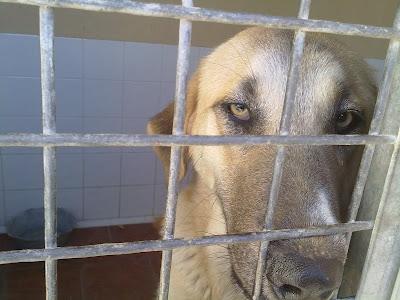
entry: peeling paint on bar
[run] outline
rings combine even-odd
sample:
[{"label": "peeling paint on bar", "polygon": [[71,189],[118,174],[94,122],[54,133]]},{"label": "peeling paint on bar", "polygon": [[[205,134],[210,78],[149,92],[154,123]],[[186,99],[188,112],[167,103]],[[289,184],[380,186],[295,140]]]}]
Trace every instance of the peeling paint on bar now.
[{"label": "peeling paint on bar", "polygon": [[122,0],[59,0],[55,1],[37,0],[0,0],[2,2],[26,4],[40,6],[49,6],[59,8],[68,8],[85,10],[103,12],[110,12],[155,17],[163,17],[196,21],[233,24],[253,26],[262,26],[274,28],[282,28],[295,30],[300,29],[304,31],[329,33],[389,39],[393,38],[400,39],[400,33],[392,28],[374,26],[359,24],[352,24],[323,20],[306,20],[290,17],[286,17],[230,12],[214,10],[196,7],[184,7],[177,5],[150,3],[144,3],[136,1]]},{"label": "peeling paint on bar", "polygon": [[263,232],[245,233],[241,234],[223,235],[208,236],[190,239],[180,239],[158,240],[123,243],[100,244],[96,245],[73,247],[63,247],[52,249],[19,250],[13,251],[0,252],[0,264],[5,264],[21,262],[28,262],[43,261],[47,259],[55,259],[53,260],[92,257],[111,255],[117,255],[150,252],[197,246],[207,246],[219,244],[247,243],[265,240],[276,240],[289,239],[338,234],[342,234],[346,232],[353,231],[370,230],[373,226],[373,222],[369,221],[350,222],[349,223],[306,228],[273,230]]}]

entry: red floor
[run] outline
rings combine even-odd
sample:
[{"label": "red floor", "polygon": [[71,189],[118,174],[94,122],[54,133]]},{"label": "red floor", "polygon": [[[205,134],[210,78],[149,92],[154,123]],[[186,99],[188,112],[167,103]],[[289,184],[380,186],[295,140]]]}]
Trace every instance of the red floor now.
[{"label": "red floor", "polygon": [[[58,299],[65,299],[72,300],[79,299],[90,300],[105,299],[109,300],[130,299],[152,299],[158,286],[161,252],[149,253],[66,260],[58,261]],[[44,263],[25,263],[5,265],[0,265],[0,299],[5,300],[45,299],[44,272]],[[133,225],[78,229],[74,230],[66,246],[76,246],[101,243],[136,241],[141,240],[158,239],[157,232],[151,224],[139,224]],[[10,250],[14,248],[12,240],[5,235],[0,235],[0,251]]]}]

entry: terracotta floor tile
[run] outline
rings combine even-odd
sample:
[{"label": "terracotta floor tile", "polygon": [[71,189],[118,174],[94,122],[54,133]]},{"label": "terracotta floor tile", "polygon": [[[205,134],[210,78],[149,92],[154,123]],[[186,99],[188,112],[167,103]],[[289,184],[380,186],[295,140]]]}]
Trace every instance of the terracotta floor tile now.
[{"label": "terracotta floor tile", "polygon": [[6,234],[0,234],[0,251],[7,251],[15,249],[15,244],[11,238]]},{"label": "terracotta floor tile", "polygon": [[[58,298],[62,300],[124,300],[141,299],[139,300],[153,299],[158,286],[161,254],[157,252],[152,253],[142,253],[126,255],[98,257],[80,259],[62,260],[58,261]],[[25,263],[4,265],[0,265],[0,299],[15,300],[33,299],[34,300],[45,299],[44,274],[44,263]],[[74,246],[113,242],[123,242],[154,239],[158,239],[158,234],[151,224],[147,224],[118,226],[94,228],[76,229],[71,235],[68,246]],[[0,237],[0,249],[13,250],[12,241],[7,237]]]},{"label": "terracotta floor tile", "polygon": [[160,239],[158,234],[153,227],[152,224],[130,224],[132,225],[112,226],[111,225],[110,230],[112,242],[119,242],[140,241],[145,240]]},{"label": "terracotta floor tile", "polygon": [[74,229],[71,234],[67,242],[66,246],[79,246],[95,244],[106,243],[112,242],[111,241],[110,235],[108,227],[97,227],[95,228],[86,228]]}]

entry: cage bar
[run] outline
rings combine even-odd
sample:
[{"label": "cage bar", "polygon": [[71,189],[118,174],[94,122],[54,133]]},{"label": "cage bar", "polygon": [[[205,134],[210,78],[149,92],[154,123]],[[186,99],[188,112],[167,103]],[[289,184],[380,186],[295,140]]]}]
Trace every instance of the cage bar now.
[{"label": "cage bar", "polygon": [[[393,298],[398,291],[395,285],[396,276],[400,270],[400,243],[398,230],[400,226],[400,205],[399,201],[400,193],[400,185],[394,181],[394,178],[399,178],[400,170],[400,128],[399,128],[397,141],[394,147],[386,177],[376,217],[376,224],[372,233],[368,250],[356,299],[373,299],[378,298],[385,299],[389,299],[393,289]],[[396,103],[400,103],[398,99],[394,99]],[[400,66],[396,64],[397,72]],[[397,88],[400,86],[396,83]]]},{"label": "cage bar", "polygon": [[219,136],[210,136],[198,135],[194,136],[186,135],[147,135],[115,134],[56,134],[51,135],[31,134],[12,134],[0,135],[0,147],[44,147],[48,146],[65,147],[110,147],[114,146],[121,147],[169,146],[206,145],[308,145],[341,145],[394,144],[397,136],[389,135],[329,135],[311,136],[303,135],[281,136],[277,135]]},{"label": "cage bar", "polygon": [[400,243],[398,230],[400,225],[400,205],[399,201],[400,191],[400,186],[392,180],[400,175],[400,130],[399,128],[398,136],[398,140],[395,145],[392,155],[382,194],[374,228],[372,234],[366,260],[364,266],[360,285],[356,299],[389,299],[395,284],[400,265]]},{"label": "cage bar", "polygon": [[[229,12],[193,7],[192,0],[183,0],[181,5],[158,4],[124,0],[0,0],[0,2],[18,3],[39,6],[42,92],[43,134],[16,134],[0,135],[0,146],[42,147],[44,168],[45,245],[45,249],[0,252],[0,264],[39,261],[45,261],[46,271],[46,298],[57,299],[57,260],[156,251],[163,251],[159,299],[168,299],[172,250],[176,248],[222,244],[261,242],[253,299],[259,298],[266,253],[269,241],[335,234],[371,229],[373,222],[355,222],[376,144],[395,144],[377,219],[366,264],[364,268],[359,298],[366,299],[373,292],[369,283],[382,273],[382,266],[373,268],[382,253],[387,253],[396,233],[383,219],[388,216],[392,217],[398,212],[394,195],[399,188],[391,182],[398,177],[400,136],[384,135],[380,133],[390,92],[394,87],[392,78],[396,68],[400,68],[397,61],[400,45],[400,8],[392,28],[307,19],[311,0],[302,0],[298,18],[281,17]],[[54,8],[66,8],[180,19],[174,123],[172,135],[80,134],[57,134],[55,123],[54,52]],[[295,30],[291,61],[279,136],[190,136],[184,134],[185,94],[189,60],[191,29],[191,21],[197,21],[262,26]],[[56,164],[55,149],[60,146],[81,147],[106,146],[171,146],[169,186],[166,213],[166,226],[163,240],[128,243],[118,243],[77,247],[57,247],[56,212]],[[305,31],[391,39],[386,59],[384,77],[380,88],[369,135],[288,136],[290,119],[304,44]],[[174,233],[181,147],[189,145],[279,145],[274,167],[274,173],[266,217],[266,231],[243,234],[210,236],[191,239],[175,239]],[[298,229],[271,230],[274,207],[278,197],[282,167],[285,155],[285,146],[291,145],[366,145],[353,194],[349,216],[350,223]],[[386,284],[394,284],[395,274],[380,280]],[[393,260],[397,264],[400,259],[398,254]],[[399,286],[398,279],[393,298]]]},{"label": "cage bar", "polygon": [[374,26],[359,24],[352,24],[323,20],[309,20],[287,17],[271,16],[258,14],[240,13],[214,10],[197,7],[187,7],[176,5],[152,3],[143,3],[138,1],[122,0],[59,0],[55,1],[43,0],[0,0],[0,2],[5,2],[25,4],[40,6],[49,6],[57,8],[65,8],[104,12],[108,12],[155,17],[163,17],[196,21],[232,24],[251,26],[263,26],[267,27],[306,31],[360,36],[385,39],[400,38],[400,32],[396,31],[391,28]]},{"label": "cage bar", "polygon": [[74,247],[60,247],[52,249],[42,249],[20,250],[0,252],[0,265],[19,262],[30,262],[43,261],[47,259],[54,259],[52,260],[94,257],[110,255],[117,255],[169,250],[180,248],[200,246],[206,246],[224,244],[242,243],[255,242],[263,240],[277,240],[329,235],[353,231],[370,230],[373,226],[373,222],[369,221],[358,221],[349,223],[305,228],[274,230],[239,234],[207,236],[203,237],[188,239],[170,239],[122,243],[113,243]]},{"label": "cage bar", "polygon": [[[374,112],[373,118],[370,126],[369,135],[374,136],[379,135],[382,125],[392,85],[396,63],[400,47],[400,40],[391,39],[386,56],[383,79],[380,86]],[[362,196],[367,179],[375,148],[373,145],[367,145],[364,151],[363,157],[361,162],[357,179],[353,193],[350,208],[350,213],[349,218],[351,221],[355,220],[361,201]],[[400,8],[398,8],[394,23],[394,29],[399,30],[400,28]]]},{"label": "cage bar", "polygon": [[[40,7],[39,11],[40,19],[40,42],[41,64],[42,105],[42,112],[43,134],[48,135],[54,134],[56,130],[55,109],[55,92],[54,69],[54,13],[53,8],[45,7]],[[56,209],[56,165],[55,148],[47,145],[43,150],[44,182],[44,189],[45,245],[45,249],[53,249],[57,247]],[[51,300],[57,299],[57,261],[52,259],[45,259],[45,266],[46,299]]]},{"label": "cage bar", "polygon": [[[189,60],[191,41],[192,25],[189,20],[181,19],[179,26],[179,39],[177,65],[176,84],[175,99],[174,104],[173,135],[184,135],[186,91],[187,80],[189,69]],[[170,151],[170,165],[168,183],[168,189],[164,229],[164,240],[173,239],[174,234],[179,184],[179,174],[181,159],[181,146],[172,146]],[[159,300],[167,300],[168,298],[170,277],[172,257],[172,250],[164,250],[162,254],[162,258],[160,276]],[[191,7],[193,4],[192,0],[182,0],[182,7]]]},{"label": "cage bar", "polygon": [[[299,69],[300,69],[305,41],[305,32],[299,30],[295,32],[294,37],[288,77],[287,79],[285,96],[279,131],[279,135],[286,136],[289,134],[290,122],[293,109],[295,102],[295,96],[297,87],[297,83],[300,75]],[[274,164],[274,167],[270,192],[269,199],[266,210],[264,230],[271,229],[273,224],[274,209],[278,200],[279,192],[281,181],[283,165],[285,159],[286,151],[285,146],[278,146]],[[261,291],[269,241],[262,241],[260,245],[253,292],[253,300],[259,299]],[[300,7],[298,15],[299,19],[308,19],[311,4],[311,0],[301,0]]]}]

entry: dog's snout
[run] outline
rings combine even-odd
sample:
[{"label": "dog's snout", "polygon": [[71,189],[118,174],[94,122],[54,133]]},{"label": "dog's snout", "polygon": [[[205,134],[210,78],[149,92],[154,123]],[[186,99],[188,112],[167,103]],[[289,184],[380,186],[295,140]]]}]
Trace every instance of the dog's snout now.
[{"label": "dog's snout", "polygon": [[331,298],[333,293],[340,283],[341,264],[338,260],[322,258],[307,258],[294,253],[288,255],[276,262],[277,267],[281,268],[279,272],[275,271],[272,276],[267,276],[269,282],[270,282],[275,293],[279,299],[291,299],[295,300],[316,299],[326,300]]}]

